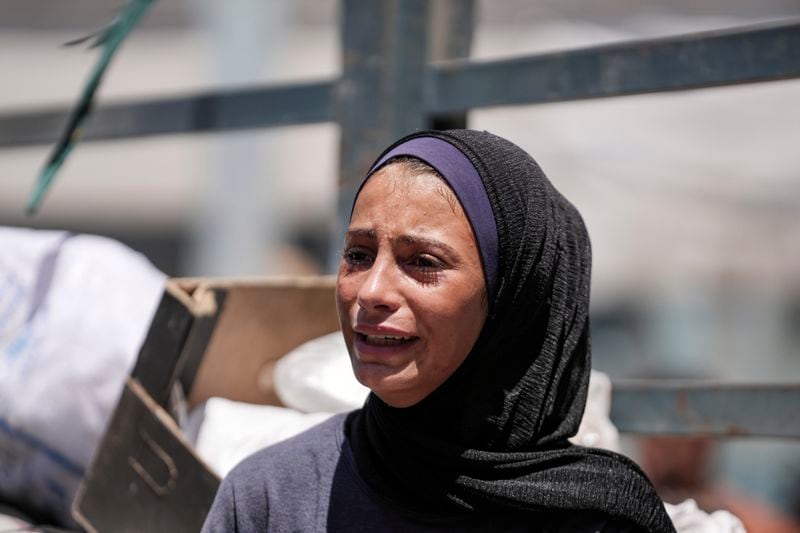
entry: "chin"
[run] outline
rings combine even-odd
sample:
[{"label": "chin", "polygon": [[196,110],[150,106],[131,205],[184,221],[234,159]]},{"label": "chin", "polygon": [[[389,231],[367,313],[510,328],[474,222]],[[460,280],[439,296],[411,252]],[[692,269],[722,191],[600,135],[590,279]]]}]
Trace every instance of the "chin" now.
[{"label": "chin", "polygon": [[393,407],[401,408],[413,406],[424,398],[425,394],[417,390],[414,383],[410,383],[408,379],[394,369],[372,364],[355,363],[354,368],[355,376],[360,383],[368,388],[385,403]]}]

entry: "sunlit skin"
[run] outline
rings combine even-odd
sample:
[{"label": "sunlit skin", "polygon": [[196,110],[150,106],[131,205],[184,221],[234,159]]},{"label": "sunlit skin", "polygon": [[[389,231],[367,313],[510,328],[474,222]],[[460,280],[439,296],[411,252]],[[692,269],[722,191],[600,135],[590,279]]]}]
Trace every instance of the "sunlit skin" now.
[{"label": "sunlit skin", "polygon": [[412,173],[401,164],[391,164],[370,177],[359,194],[345,239],[343,255],[339,268],[336,295],[339,317],[356,378],[390,406],[407,407],[416,404],[442,384],[462,364],[478,337],[487,315],[484,277],[474,235],[463,210],[446,184],[435,175]]}]

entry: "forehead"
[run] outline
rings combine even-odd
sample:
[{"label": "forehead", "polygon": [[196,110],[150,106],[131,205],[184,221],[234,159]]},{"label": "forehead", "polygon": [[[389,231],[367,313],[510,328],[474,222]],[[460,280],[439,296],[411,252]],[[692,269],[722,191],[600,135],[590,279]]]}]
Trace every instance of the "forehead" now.
[{"label": "forehead", "polygon": [[420,229],[434,229],[438,227],[450,229],[461,227],[471,233],[471,228],[464,212],[455,195],[444,180],[433,174],[408,171],[402,164],[387,166],[372,175],[363,186],[355,203],[350,227],[379,222],[390,223],[394,226],[410,225]]}]

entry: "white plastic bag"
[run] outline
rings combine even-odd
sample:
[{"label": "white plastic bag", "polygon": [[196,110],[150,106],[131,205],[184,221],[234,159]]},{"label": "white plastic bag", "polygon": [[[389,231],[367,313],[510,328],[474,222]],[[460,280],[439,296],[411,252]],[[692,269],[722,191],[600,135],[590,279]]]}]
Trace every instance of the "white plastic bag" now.
[{"label": "white plastic bag", "polygon": [[163,291],[166,277],[139,254],[108,238],[14,228],[0,228],[0,499],[71,525],[70,507],[75,492],[120,395],[125,376],[130,372]]}]

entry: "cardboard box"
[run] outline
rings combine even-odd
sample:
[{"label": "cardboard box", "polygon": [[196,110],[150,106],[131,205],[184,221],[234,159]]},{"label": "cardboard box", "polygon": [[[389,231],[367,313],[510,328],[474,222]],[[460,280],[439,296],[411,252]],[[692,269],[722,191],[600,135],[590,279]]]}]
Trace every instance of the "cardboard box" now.
[{"label": "cardboard box", "polygon": [[334,278],[280,278],[257,280],[182,279],[168,283],[134,368],[126,382],[117,407],[74,501],[72,514],[87,531],[108,532],[199,532],[221,481],[198,456],[180,430],[171,400],[185,390],[190,407],[214,396],[253,403],[280,405],[272,384],[272,369],[280,357],[306,341],[339,329],[334,302]]}]

